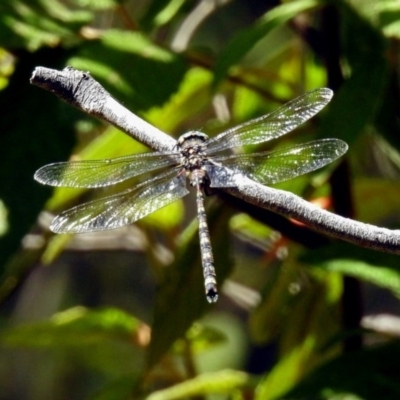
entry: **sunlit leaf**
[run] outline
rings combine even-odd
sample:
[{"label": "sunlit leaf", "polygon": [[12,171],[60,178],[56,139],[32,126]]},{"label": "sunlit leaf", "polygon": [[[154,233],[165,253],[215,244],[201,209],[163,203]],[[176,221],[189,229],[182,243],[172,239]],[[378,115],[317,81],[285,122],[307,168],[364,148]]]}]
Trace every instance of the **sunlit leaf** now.
[{"label": "sunlit leaf", "polygon": [[147,397],[147,400],[163,400],[182,399],[197,395],[220,394],[232,393],[232,391],[244,388],[252,382],[252,377],[243,372],[230,370],[227,370],[214,373],[203,374],[179,384],[173,386],[167,389],[161,390],[153,393]]},{"label": "sunlit leaf", "polygon": [[109,8],[115,7],[117,5],[122,1],[120,0],[73,0],[73,2],[77,5],[81,7],[86,7],[95,10],[105,10]]},{"label": "sunlit leaf", "polygon": [[[212,76],[209,72],[199,68],[192,68],[186,73],[178,91],[173,96],[170,100],[161,107],[154,107],[144,113],[147,120],[160,129],[168,133],[172,133],[184,123],[192,118],[196,118],[203,109],[209,106],[210,98],[210,85]],[[201,129],[201,126],[191,126],[190,129]],[[184,133],[179,131],[179,134]]]},{"label": "sunlit leaf", "polygon": [[8,228],[8,224],[7,213],[8,215],[7,209],[4,204],[0,198],[0,236],[2,236],[7,232]]},{"label": "sunlit leaf", "polygon": [[144,16],[141,20],[141,25],[143,29],[147,30],[151,28],[162,26],[169,22],[179,11],[184,4],[184,0],[171,0],[167,1],[163,0],[157,0],[151,2]]},{"label": "sunlit leaf", "polygon": [[121,102],[127,107],[135,111],[161,105],[165,102],[177,91],[186,71],[187,67],[183,58],[156,45],[141,33],[116,30],[107,30],[98,40],[88,41],[82,44],[78,53],[69,60],[69,64],[78,69],[90,71],[93,77],[97,80]]},{"label": "sunlit leaf", "polygon": [[267,400],[279,398],[281,394],[285,392],[295,384],[300,379],[306,365],[309,367],[309,358],[315,350],[315,339],[310,335],[301,343],[289,353],[281,357],[279,363],[265,376],[256,389],[256,400]]},{"label": "sunlit leaf", "polygon": [[309,10],[317,6],[319,2],[315,0],[304,0],[286,3],[274,8],[270,11],[255,24],[248,29],[239,33],[234,37],[226,48],[221,53],[217,61],[215,69],[214,86],[217,86],[224,77],[231,66],[238,62],[261,38],[269,33],[273,29],[299,14],[301,12]]},{"label": "sunlit leaf", "polygon": [[346,259],[339,258],[321,263],[318,267],[330,271],[339,272],[345,274],[390,290],[394,295],[400,298],[400,269],[395,269],[389,268],[383,265],[372,265],[357,259]]},{"label": "sunlit leaf", "polygon": [[79,41],[78,30],[85,24],[89,23],[93,17],[90,12],[82,10],[74,10],[65,6],[62,2],[56,0],[30,1],[20,1],[4,0],[0,6],[0,45],[4,46],[19,47],[24,47],[30,50],[36,50],[43,46],[56,46],[62,42],[75,42]]}]

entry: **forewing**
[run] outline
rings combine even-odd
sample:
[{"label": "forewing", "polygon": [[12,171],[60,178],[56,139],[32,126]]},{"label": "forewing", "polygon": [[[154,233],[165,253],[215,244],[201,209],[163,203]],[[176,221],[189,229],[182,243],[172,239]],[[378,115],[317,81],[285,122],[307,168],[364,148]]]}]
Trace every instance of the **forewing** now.
[{"label": "forewing", "polygon": [[214,161],[221,163],[235,173],[239,173],[244,174],[262,184],[271,184],[290,179],[323,167],[341,156],[347,151],[348,147],[346,143],[338,139],[323,139],[305,143],[291,147],[269,152],[264,152],[252,154],[242,154],[227,156],[214,157]]},{"label": "forewing", "polygon": [[178,162],[177,153],[164,153],[153,152],[148,153],[132,155],[116,158],[100,160],[90,160],[67,162],[60,162],[46,165],[35,172],[34,179],[43,184],[52,186],[85,188],[91,188],[102,187],[112,185],[123,181],[146,172],[166,167]]},{"label": "forewing", "polygon": [[264,116],[252,120],[228,130],[209,140],[207,146],[207,150],[209,154],[238,146],[245,145],[262,143],[281,136],[291,131],[317,113],[331,100],[333,93],[330,89],[324,88],[320,88],[298,97],[282,106],[276,110]]},{"label": "forewing", "polygon": [[72,208],[62,213],[52,221],[50,228],[53,232],[60,233],[81,233],[99,231],[118,228],[132,223],[161,208],[186,195],[188,191],[185,186],[186,178],[178,173],[180,169],[176,168],[131,189],[123,192],[119,194],[107,197],[80,205]]}]

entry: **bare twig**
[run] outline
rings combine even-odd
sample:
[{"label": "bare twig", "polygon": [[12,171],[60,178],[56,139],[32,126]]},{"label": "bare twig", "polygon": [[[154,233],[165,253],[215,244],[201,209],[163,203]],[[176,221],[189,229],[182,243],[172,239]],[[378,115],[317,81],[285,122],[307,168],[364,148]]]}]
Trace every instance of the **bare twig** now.
[{"label": "bare twig", "polygon": [[247,178],[240,181],[238,188],[226,188],[225,191],[246,201],[252,204],[293,218],[324,234],[347,241],[360,246],[395,254],[400,254],[400,231],[377,227],[373,225],[363,223],[339,216],[314,205],[289,192],[276,189],[261,185]]},{"label": "bare twig", "polygon": [[[381,228],[342,217],[321,209],[291,193],[261,185],[247,178],[239,181],[238,188],[226,188],[225,191],[252,204],[295,219],[304,223],[321,233],[350,242],[356,245],[390,253],[400,254],[400,231]],[[107,121],[151,148],[160,151],[172,149],[176,143],[174,139],[136,116],[114,100],[108,92],[86,72],[78,71],[68,67],[61,71],[53,70],[37,66],[32,76],[31,83],[51,91],[64,100],[88,113]]]},{"label": "bare twig", "polygon": [[68,67],[61,71],[40,67],[36,67],[31,78],[31,83],[47,90],[51,91],[68,103],[82,110],[91,115],[96,116],[110,123],[123,131],[135,139],[155,150],[161,151],[170,150],[177,142],[171,137],[132,113],[115,100],[111,96],[99,83],[92,78],[88,72],[84,72]]}]

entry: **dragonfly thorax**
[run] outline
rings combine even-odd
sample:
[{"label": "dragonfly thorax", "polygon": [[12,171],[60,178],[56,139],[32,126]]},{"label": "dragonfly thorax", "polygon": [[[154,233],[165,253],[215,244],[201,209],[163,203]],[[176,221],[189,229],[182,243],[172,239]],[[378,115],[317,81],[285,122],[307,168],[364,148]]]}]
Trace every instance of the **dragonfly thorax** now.
[{"label": "dragonfly thorax", "polygon": [[192,186],[196,186],[203,183],[206,172],[203,167],[207,162],[207,158],[205,150],[206,148],[205,144],[208,140],[208,136],[201,132],[195,131],[191,131],[182,135],[178,140],[177,147],[181,155],[181,164],[186,173],[187,177],[188,177]]}]

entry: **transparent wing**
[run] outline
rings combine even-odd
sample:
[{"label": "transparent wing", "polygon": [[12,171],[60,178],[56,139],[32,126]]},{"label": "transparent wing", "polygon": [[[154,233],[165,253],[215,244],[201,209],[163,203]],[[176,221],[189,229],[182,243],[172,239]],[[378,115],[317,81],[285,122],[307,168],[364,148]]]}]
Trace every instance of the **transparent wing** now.
[{"label": "transparent wing", "polygon": [[210,182],[210,187],[218,188],[219,187],[224,188],[233,187],[237,187],[236,174],[235,170],[233,170],[224,165],[217,165],[209,164],[211,165],[206,165],[202,168],[206,169],[208,178]]},{"label": "transparent wing", "polygon": [[177,153],[164,153],[152,152],[148,153],[131,155],[117,158],[100,160],[89,160],[70,162],[60,162],[46,165],[37,170],[33,178],[43,184],[52,186],[90,188],[102,187],[115,184],[146,172],[169,166],[179,161]]},{"label": "transparent wing", "polygon": [[188,192],[185,185],[187,179],[179,174],[179,167],[162,174],[139,185],[132,189],[123,192],[119,194],[107,197],[80,205],[72,208],[62,213],[52,221],[50,228],[54,233],[81,233],[106,230],[118,228],[132,223],[161,208],[186,195]]},{"label": "transparent wing", "polygon": [[[347,151],[348,147],[346,143],[338,139],[323,139],[305,143],[291,147],[269,152],[265,152],[250,154],[239,154],[235,155],[214,157],[213,160],[221,163],[235,173],[238,172],[244,174],[262,184],[271,184],[290,179],[320,168],[328,164],[341,156]],[[211,178],[211,186],[216,187],[224,187],[219,185],[217,180],[214,182]]]},{"label": "transparent wing", "polygon": [[291,131],[317,113],[331,100],[333,93],[330,89],[322,88],[307,93],[287,103],[276,110],[264,116],[252,120],[228,130],[209,140],[207,144],[207,152],[210,154],[223,150],[243,145],[262,143],[281,136]]}]

